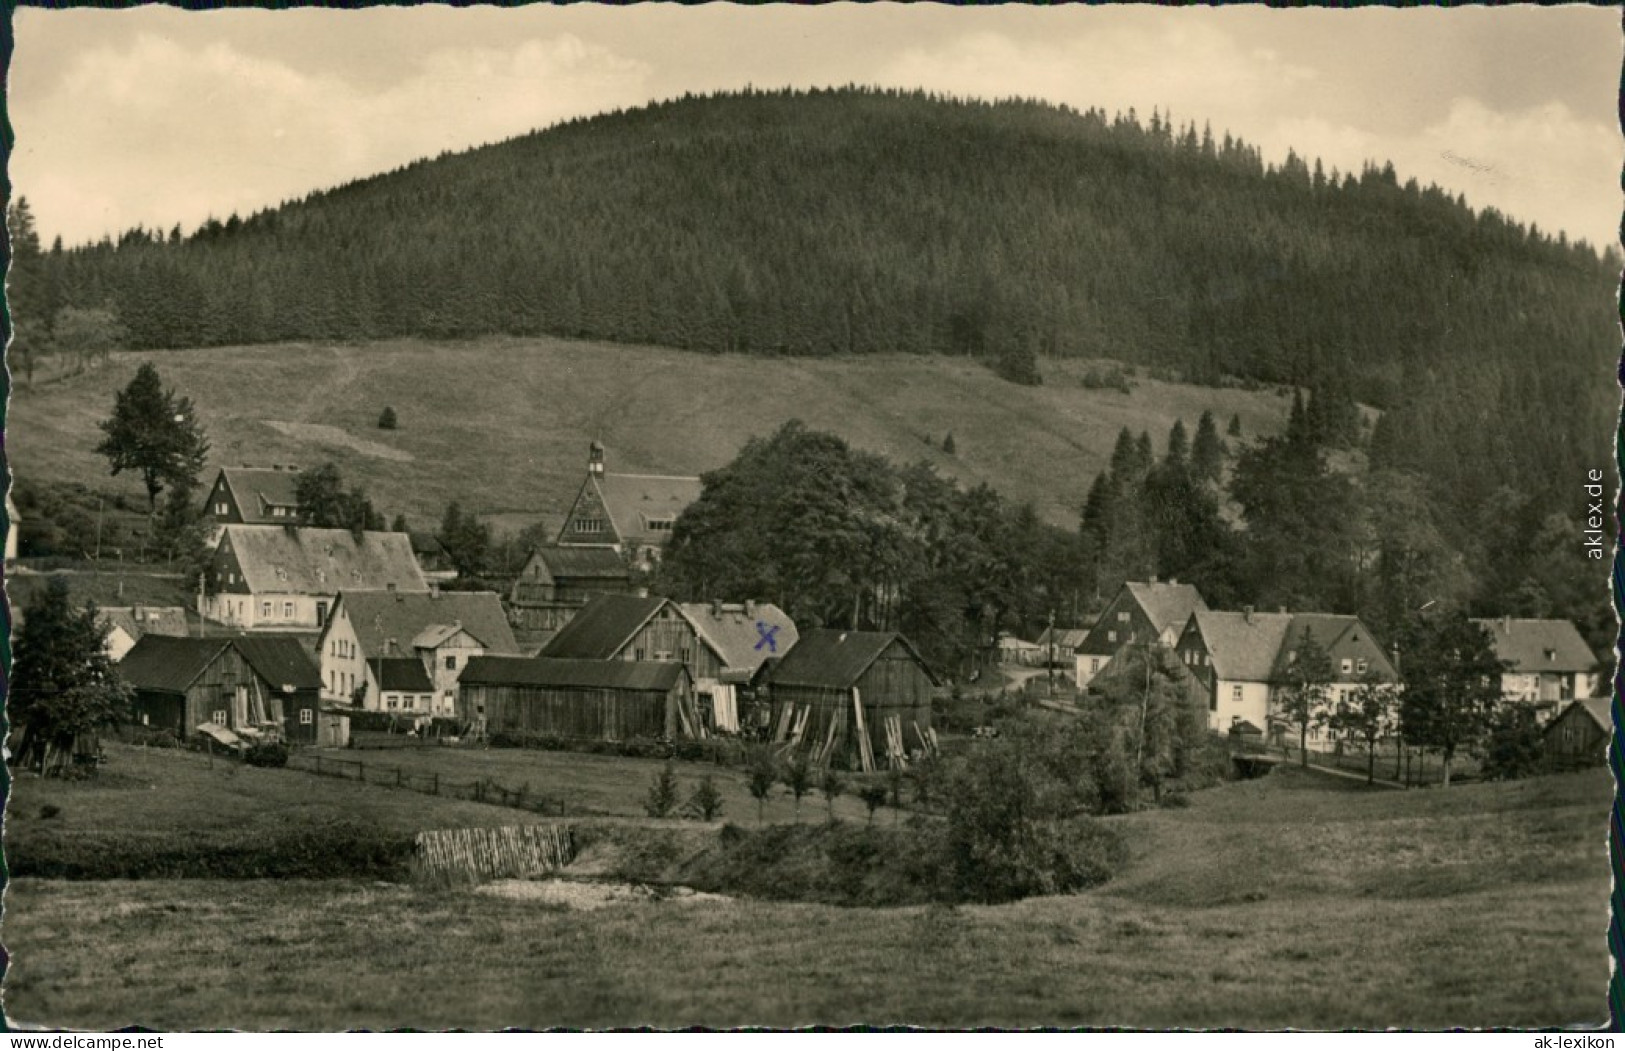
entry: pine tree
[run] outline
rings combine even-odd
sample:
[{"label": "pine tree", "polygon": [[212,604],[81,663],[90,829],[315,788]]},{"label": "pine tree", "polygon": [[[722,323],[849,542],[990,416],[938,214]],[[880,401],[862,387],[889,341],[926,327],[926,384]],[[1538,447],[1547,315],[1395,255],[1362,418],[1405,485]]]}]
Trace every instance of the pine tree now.
[{"label": "pine tree", "polygon": [[105,436],[95,451],[108,459],[114,476],[127,469],[141,473],[149,501],[149,511],[155,513],[158,495],[171,485],[195,486],[206,459],[209,446],[189,398],[176,396],[173,390],[164,390],[156,368],[148,362],[142,365],[128,386],[117,395],[112,416],[99,425]]},{"label": "pine tree", "polygon": [[1233,414],[1227,428],[1227,434],[1232,437],[1242,437],[1242,425],[1238,414]]},{"label": "pine tree", "polygon": [[1227,450],[1223,441],[1219,436],[1212,411],[1204,411],[1199,421],[1190,456],[1191,472],[1197,480],[1205,482],[1216,482],[1220,479]]}]

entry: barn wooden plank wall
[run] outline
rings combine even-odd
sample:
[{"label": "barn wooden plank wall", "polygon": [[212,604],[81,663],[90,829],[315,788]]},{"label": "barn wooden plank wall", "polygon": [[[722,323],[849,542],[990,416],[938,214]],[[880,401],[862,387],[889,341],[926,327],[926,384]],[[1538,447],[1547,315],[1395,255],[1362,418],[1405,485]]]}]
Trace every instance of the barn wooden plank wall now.
[{"label": "barn wooden plank wall", "polygon": [[637,737],[657,738],[676,735],[676,708],[681,686],[669,692],[582,688],[465,684],[459,689],[464,718],[474,722],[482,710],[487,733],[507,732],[584,739],[625,740]]},{"label": "barn wooden plank wall", "polygon": [[573,830],[568,826],[552,825],[433,830],[420,833],[415,839],[416,857],[421,872],[431,876],[470,877],[478,879],[525,878],[555,871],[570,863],[574,856]]},{"label": "barn wooden plank wall", "polygon": [[[835,761],[853,770],[865,766],[857,736],[857,713],[850,689],[772,683],[771,690],[775,741],[811,749],[817,761]],[[885,764],[889,752],[888,723],[893,717],[904,731],[904,747],[911,751],[920,748],[917,735],[930,735],[932,686],[924,670],[895,644],[860,677],[858,684],[863,729],[869,740],[870,764]]]}]

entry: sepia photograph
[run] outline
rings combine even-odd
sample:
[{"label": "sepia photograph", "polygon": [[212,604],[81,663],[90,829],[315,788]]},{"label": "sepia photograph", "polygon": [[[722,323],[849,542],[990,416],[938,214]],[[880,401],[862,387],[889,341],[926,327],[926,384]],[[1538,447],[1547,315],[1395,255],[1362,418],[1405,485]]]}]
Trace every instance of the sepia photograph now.
[{"label": "sepia photograph", "polygon": [[318,1032],[917,1027],[929,1030],[1597,1030],[1611,1024],[1610,890],[1619,623],[1613,604],[1620,404],[1621,11],[1609,7],[1316,8],[842,4],[19,10],[9,12],[4,585],[8,618],[2,1007],[8,1030]]}]

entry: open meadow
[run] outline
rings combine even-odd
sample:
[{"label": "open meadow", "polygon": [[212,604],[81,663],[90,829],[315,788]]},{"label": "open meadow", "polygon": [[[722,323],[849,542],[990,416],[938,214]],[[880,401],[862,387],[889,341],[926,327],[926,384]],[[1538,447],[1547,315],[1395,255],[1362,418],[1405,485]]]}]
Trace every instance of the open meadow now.
[{"label": "open meadow", "polygon": [[[491,338],[464,342],[404,340],[359,344],[302,344],[114,355],[109,366],[13,392],[7,439],[13,469],[22,480],[82,483],[142,497],[137,481],[108,478],[106,462],[94,453],[100,421],[142,361],[154,361],[166,385],[192,398],[211,443],[211,464],[338,463],[346,478],[363,484],[385,515],[406,514],[414,526],[431,526],[453,498],[509,529],[562,514],[580,486],[588,443],[596,436],[608,446],[611,472],[697,474],[726,465],[751,436],[767,436],[793,416],[900,464],[924,459],[968,487],[985,481],[1013,500],[1033,501],[1045,517],[1071,527],[1093,474],[1104,468],[1120,429],[1147,430],[1160,440],[1178,418],[1192,430],[1203,410],[1212,410],[1221,426],[1238,414],[1246,435],[1274,433],[1284,426],[1289,402],[1272,391],[1213,389],[1140,378],[1131,392],[1083,387],[1087,361],[1046,361],[1046,384],[1036,389],[1011,385],[974,361],[896,355],[855,359],[747,357],[552,339]],[[400,429],[382,432],[375,425],[385,405],[396,408]],[[952,454],[940,448],[949,430],[956,438]]]},{"label": "open meadow", "polygon": [[[1283,767],[1269,777],[1192,794],[1189,806],[1106,819],[1128,839],[1132,857],[1113,881],[1089,893],[988,906],[865,909],[677,895],[584,912],[487,888],[438,889],[363,879],[70,881],[17,878],[6,899],[7,1014],[21,1024],[270,1029],[810,1025],[909,1023],[931,1026],[1348,1027],[1549,1026],[1606,1020],[1609,773],[1603,770],[1446,790],[1387,791]],[[244,789],[182,814],[159,788],[106,785],[48,787],[71,828],[135,820],[147,828],[284,810],[299,799],[398,824],[508,823],[514,811],[286,772],[190,767],[190,792],[231,778]],[[25,851],[44,786],[20,781],[8,831]],[[641,791],[645,768],[629,760],[571,756],[555,769],[624,768],[628,796]]]}]

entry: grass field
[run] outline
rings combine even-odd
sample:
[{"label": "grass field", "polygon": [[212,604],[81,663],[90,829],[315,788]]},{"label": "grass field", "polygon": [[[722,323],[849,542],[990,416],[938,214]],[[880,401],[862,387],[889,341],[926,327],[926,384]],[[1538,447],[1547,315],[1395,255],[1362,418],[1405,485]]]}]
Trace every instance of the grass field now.
[{"label": "grass field", "polygon": [[[298,764],[305,767],[316,754],[345,763],[364,761],[374,777],[396,767],[420,784],[426,775],[439,774],[442,783],[460,785],[487,778],[511,792],[526,786],[527,794],[544,796],[550,804],[563,802],[565,814],[574,817],[645,817],[644,802],[649,787],[664,766],[659,760],[510,748],[434,747],[360,752],[322,749],[303,752]],[[681,804],[703,777],[710,775],[723,800],[722,819],[751,826],[757,822],[758,807],[748,788],[748,772],[709,763],[673,763]],[[761,812],[768,824],[795,821],[795,802],[783,785],[776,785]],[[850,793],[835,799],[835,816],[848,820],[866,820],[867,808]],[[827,819],[825,799],[816,790],[801,800],[802,819],[809,821]]]},{"label": "grass field", "polygon": [[[388,516],[405,512],[415,527],[435,524],[453,497],[511,529],[542,516],[561,517],[583,477],[587,443],[596,436],[607,444],[610,471],[696,474],[725,465],[750,436],[770,433],[792,416],[902,463],[924,458],[967,485],[987,481],[1011,498],[1033,501],[1052,521],[1072,526],[1091,479],[1105,465],[1120,427],[1149,430],[1160,447],[1176,417],[1192,430],[1203,409],[1212,409],[1222,426],[1238,413],[1248,436],[1283,427],[1288,403],[1271,392],[1208,389],[1143,380],[1131,394],[1082,387],[1085,362],[1046,362],[1044,387],[1020,388],[965,360],[906,357],[830,360],[711,356],[670,350],[554,340],[491,339],[462,343],[390,342],[362,345],[285,345],[115,356],[108,367],[12,394],[7,448],[18,476],[123,488],[140,497],[138,480],[108,477],[106,464],[91,451],[115,395],[143,360],[154,360],[167,384],[192,397],[211,440],[213,464],[336,462]],[[379,431],[375,422],[386,403],[398,410],[400,430]],[[949,430],[956,436],[954,456],[939,449]]]},{"label": "grass field", "polygon": [[1134,846],[1128,869],[1096,892],[992,907],[859,909],[675,898],[586,913],[467,890],[442,892],[350,881],[74,883],[16,880],[6,900],[7,1010],[14,1021],[101,1028],[138,1023],[160,1028],[537,1027],[806,1025],[905,1022],[929,1026],[1348,1027],[1543,1026],[1603,1022],[1608,974],[1606,820],[1612,786],[1606,770],[1441,791],[1379,792],[1284,769],[1268,778],[1194,794],[1190,808],[1115,818]]}]

